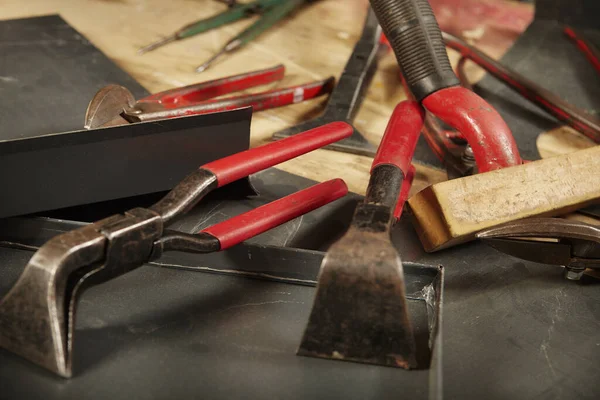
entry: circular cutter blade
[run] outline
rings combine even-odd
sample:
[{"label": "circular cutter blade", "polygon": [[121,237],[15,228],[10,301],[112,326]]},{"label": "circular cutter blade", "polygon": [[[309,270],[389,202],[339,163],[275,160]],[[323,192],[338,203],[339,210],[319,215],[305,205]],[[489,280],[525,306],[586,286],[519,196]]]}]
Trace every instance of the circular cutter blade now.
[{"label": "circular cutter blade", "polygon": [[124,109],[133,107],[135,103],[135,99],[132,93],[124,87],[119,85],[108,85],[98,91],[89,104],[86,113],[84,127],[87,129],[93,129],[108,126],[123,125],[129,122],[121,116]]}]

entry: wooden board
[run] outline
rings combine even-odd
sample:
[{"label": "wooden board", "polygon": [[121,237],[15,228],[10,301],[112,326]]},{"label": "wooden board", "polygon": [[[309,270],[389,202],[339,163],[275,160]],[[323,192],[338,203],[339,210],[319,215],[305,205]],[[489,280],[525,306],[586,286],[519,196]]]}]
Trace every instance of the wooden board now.
[{"label": "wooden board", "polygon": [[592,204],[597,204],[600,197],[600,145],[577,152],[536,161],[523,165],[465,177],[432,185],[411,198],[409,202],[414,218],[415,228],[426,251],[435,251],[472,240],[478,232],[491,227],[526,217],[560,216]]},{"label": "wooden board", "polygon": [[[3,0],[0,9],[0,19],[20,18],[58,13],[68,22],[152,93],[175,87],[284,63],[287,69],[286,77],[278,86],[284,87],[330,76],[339,76],[361,31],[368,0],[323,0],[303,9],[240,51],[221,60],[203,74],[193,73],[194,68],[215,52],[232,36],[246,27],[252,21],[242,21],[162,48],[141,56],[136,53],[138,48],[174,31],[183,25],[223,10],[224,5],[212,0],[53,0]],[[355,124],[374,143],[378,143],[395,104],[405,98],[399,82],[397,65],[392,54],[387,54],[382,61]],[[342,176],[354,192],[363,193],[366,188],[371,158],[320,150],[280,165],[286,171],[320,181]],[[258,113],[253,117],[252,146],[268,141],[273,133],[319,113],[325,101],[318,99],[306,103]],[[543,134],[538,141],[542,155],[559,153],[592,145],[575,134],[554,134],[546,138]],[[418,166],[412,194],[430,184],[445,180],[445,173]],[[471,64],[468,71],[474,76],[480,76],[481,72]],[[500,49],[492,55],[499,57],[504,49]],[[456,62],[456,54],[450,53],[452,60]]]}]

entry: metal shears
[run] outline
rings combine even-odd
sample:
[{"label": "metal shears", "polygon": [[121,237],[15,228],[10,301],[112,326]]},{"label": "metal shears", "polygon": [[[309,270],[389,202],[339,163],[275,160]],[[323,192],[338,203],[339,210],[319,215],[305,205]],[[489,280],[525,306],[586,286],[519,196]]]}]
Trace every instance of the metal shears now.
[{"label": "metal shears", "polygon": [[595,269],[600,269],[600,227],[578,221],[559,218],[530,218],[516,221],[480,232],[477,237],[495,249],[518,258],[539,263],[565,266],[565,278],[572,280],[580,280],[586,268]]},{"label": "metal shears", "polygon": [[245,90],[256,86],[265,85],[283,79],[286,70],[282,64],[274,67],[172,89],[151,95],[137,101],[129,90],[119,85],[109,85],[99,90],[88,105],[84,127],[89,129],[170,118],[219,112],[251,106],[254,112],[293,104],[315,98],[332,92],[335,81],[333,77],[300,85],[257,93],[213,99],[229,93]]}]

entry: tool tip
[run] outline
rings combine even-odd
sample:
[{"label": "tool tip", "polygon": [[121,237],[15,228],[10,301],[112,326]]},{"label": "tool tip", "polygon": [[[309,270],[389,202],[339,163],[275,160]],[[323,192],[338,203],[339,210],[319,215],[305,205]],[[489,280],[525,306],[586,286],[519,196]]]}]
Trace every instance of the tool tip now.
[{"label": "tool tip", "polygon": [[164,45],[174,41],[178,38],[177,37],[172,35],[173,36],[168,36],[162,39],[148,45],[141,48],[137,51],[138,55],[140,55],[144,54]]},{"label": "tool tip", "polygon": [[201,65],[197,67],[196,66],[195,72],[200,73],[204,71],[208,68],[210,64],[209,63],[205,63]]}]

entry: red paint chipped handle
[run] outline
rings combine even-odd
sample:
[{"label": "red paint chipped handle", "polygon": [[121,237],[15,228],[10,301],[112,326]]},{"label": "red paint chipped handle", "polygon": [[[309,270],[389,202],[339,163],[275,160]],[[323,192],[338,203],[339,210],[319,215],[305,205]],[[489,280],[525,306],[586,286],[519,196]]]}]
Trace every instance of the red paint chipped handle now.
[{"label": "red paint chipped handle", "polygon": [[406,178],[416,146],[418,138],[422,129],[425,116],[424,109],[420,106],[418,102],[406,100],[400,103],[396,106],[388,123],[387,127],[374,159],[371,170],[380,165],[387,164],[394,165],[401,169]]},{"label": "red paint chipped handle", "polygon": [[415,166],[411,164],[408,170],[402,183],[401,190],[399,196],[399,198],[394,211],[394,218],[396,221],[400,219],[403,209],[404,205],[408,198],[409,194],[416,172]]},{"label": "red paint chipped handle", "polygon": [[283,79],[285,72],[285,68],[282,64],[274,67],[250,72],[237,75],[168,90],[148,96],[138,101],[141,103],[158,103],[167,109],[190,106],[209,99],[227,94],[244,90],[257,86],[264,85]]},{"label": "red paint chipped handle", "polygon": [[201,231],[216,237],[220,242],[222,250],[244,241],[327,204],[346,195],[349,190],[342,179],[336,179],[321,183],[287,196],[205,229]]},{"label": "red paint chipped handle", "polygon": [[348,137],[353,133],[353,129],[349,124],[342,122],[333,122],[284,139],[245,151],[205,164],[202,168],[210,171],[217,177],[218,187],[222,186],[262,170]]},{"label": "red paint chipped handle", "polygon": [[426,97],[422,102],[423,106],[434,115],[449,125],[461,132],[472,148],[479,172],[486,172],[506,167],[518,165],[522,163],[516,143],[508,126],[501,116],[489,103],[473,92],[462,87],[453,87],[440,90]]}]

